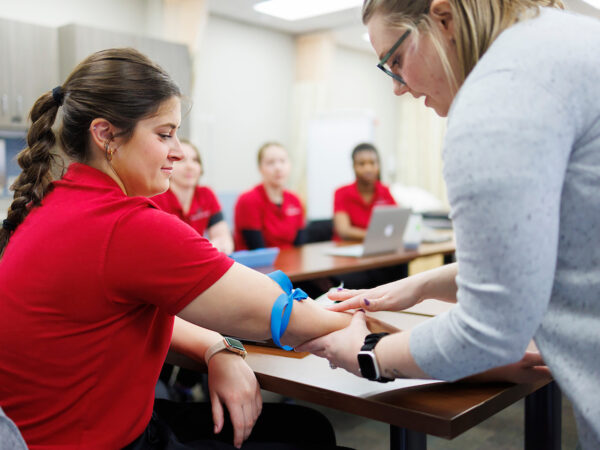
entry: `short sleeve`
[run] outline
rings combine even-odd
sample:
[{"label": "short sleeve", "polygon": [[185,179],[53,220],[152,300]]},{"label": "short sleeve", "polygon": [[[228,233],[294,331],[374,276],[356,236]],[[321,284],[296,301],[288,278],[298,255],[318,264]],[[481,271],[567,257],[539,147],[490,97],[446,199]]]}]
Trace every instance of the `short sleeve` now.
[{"label": "short sleeve", "polygon": [[211,189],[207,187],[203,187],[204,189],[204,195],[206,195],[207,202],[207,206],[211,216],[221,212],[221,206],[216,195]]},{"label": "short sleeve", "polygon": [[253,191],[251,191],[241,195],[239,198],[235,208],[235,227],[239,230],[263,230],[262,216],[263,216],[260,206],[253,195]]},{"label": "short sleeve", "polygon": [[219,252],[192,228],[171,214],[144,205],[135,209],[121,217],[115,225],[106,248],[104,264],[101,264],[107,297],[115,302],[132,303],[151,303],[173,314],[177,313],[219,279],[234,263],[227,256]]}]

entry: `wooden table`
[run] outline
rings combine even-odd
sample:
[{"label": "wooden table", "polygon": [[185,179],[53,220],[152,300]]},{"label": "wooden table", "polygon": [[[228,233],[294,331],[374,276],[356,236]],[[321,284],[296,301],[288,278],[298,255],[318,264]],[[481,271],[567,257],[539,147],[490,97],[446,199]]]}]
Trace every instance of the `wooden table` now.
[{"label": "wooden table", "polygon": [[[296,355],[285,354],[282,350],[262,347],[248,346],[248,362],[254,371],[262,388],[286,396],[325,406],[390,424],[390,442],[392,450],[425,450],[427,434],[452,439],[521,399],[525,397],[525,450],[560,450],[561,402],[560,392],[554,382],[542,381],[530,384],[487,383],[483,384],[435,382],[424,381],[421,385],[403,386],[404,380],[397,380],[392,383],[381,384],[356,377],[341,369],[332,370],[325,359],[310,355],[300,358]],[[454,240],[435,244],[422,244],[417,250],[400,250],[394,253],[361,258],[331,256],[326,254],[326,249],[339,244],[332,242],[321,242],[282,250],[272,267],[259,269],[264,272],[281,269],[295,282],[406,263],[422,256],[441,255],[448,257],[454,255],[455,245]],[[402,329],[407,329],[428,318],[428,311],[419,310],[412,313],[376,313],[398,315],[392,320],[382,316],[377,317]],[[171,355],[170,362],[186,367],[207,370],[197,363]]]},{"label": "wooden table", "polygon": [[455,250],[455,244],[453,240],[447,242],[432,244],[423,244],[414,250],[401,250],[391,253],[359,258],[326,255],[326,249],[340,244],[331,241],[307,244],[303,246],[284,249],[280,252],[272,267],[256,269],[266,273],[275,270],[281,270],[286,273],[292,282],[305,281],[329,276],[390,266],[409,262],[419,257],[435,255],[452,256]]},{"label": "wooden table", "polygon": [[[560,450],[560,422],[561,401],[560,392],[554,382],[543,380],[530,384],[488,383],[452,383],[424,380],[423,384],[406,387],[415,380],[397,380],[392,383],[376,383],[355,376],[341,369],[332,370],[325,359],[310,354],[302,358],[285,356],[283,350],[258,348],[251,346],[247,361],[254,371],[262,388],[286,396],[332,408],[356,415],[390,424],[390,447],[394,450],[422,450],[426,448],[426,435],[429,434],[448,439],[454,438],[521,399],[526,398],[525,424],[525,449],[530,450]],[[387,320],[390,314],[396,314],[398,318],[392,320],[393,324],[407,330],[428,317],[421,314],[389,313],[379,319]]]},{"label": "wooden table", "polygon": [[[426,450],[426,434],[449,439],[454,438],[525,397],[525,438],[524,449],[529,450],[559,450],[561,443],[561,393],[554,382],[542,381],[530,384],[488,383],[451,383],[423,380],[420,385],[410,385],[415,380],[398,380],[386,384],[374,382],[357,377],[341,369],[331,370],[327,360],[312,355],[288,353],[279,349],[246,345],[249,352],[247,360],[254,371],[262,388],[289,397],[336,409],[370,419],[390,424],[390,449],[395,450]],[[414,313],[377,312],[376,317],[403,329],[408,329],[429,318],[428,311],[422,309]],[[206,367],[179,355],[171,355],[169,362],[198,370],[206,371]]]}]

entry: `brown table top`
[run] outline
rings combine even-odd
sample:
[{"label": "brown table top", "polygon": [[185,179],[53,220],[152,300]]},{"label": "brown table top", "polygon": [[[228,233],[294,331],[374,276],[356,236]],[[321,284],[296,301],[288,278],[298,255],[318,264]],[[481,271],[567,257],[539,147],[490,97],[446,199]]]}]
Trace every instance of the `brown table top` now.
[{"label": "brown table top", "polygon": [[539,381],[532,384],[484,383],[479,384],[465,383],[441,383],[404,388],[385,392],[366,397],[360,397],[336,392],[308,384],[299,383],[268,374],[255,371],[258,380],[262,388],[287,396],[333,408],[363,417],[388,423],[392,425],[449,439],[454,438],[545,385],[550,381]]},{"label": "brown table top", "polygon": [[275,270],[281,270],[286,273],[292,282],[302,281],[346,273],[390,266],[409,262],[421,256],[441,255],[452,254],[455,250],[455,241],[451,240],[443,243],[427,244],[422,244],[415,250],[399,250],[393,253],[384,254],[358,258],[326,255],[326,250],[337,245],[345,245],[330,241],[307,244],[300,247],[282,249],[274,263],[273,267],[257,269],[265,273]]},{"label": "brown table top", "polygon": [[[287,396],[318,404],[411,430],[450,439],[457,436],[547,384],[547,380],[529,384],[459,382],[455,383],[440,382],[411,386],[409,380],[383,384],[362,379],[350,374],[342,369],[330,370],[327,360],[310,355],[300,359],[287,356],[297,356],[279,349],[264,349],[260,347],[249,346],[248,362],[255,372],[262,388]],[[409,329],[431,318],[427,315],[401,312],[378,312],[369,314],[399,329]]]},{"label": "brown table top", "polygon": [[[284,350],[246,345],[249,352],[249,363],[253,369],[262,388],[286,396],[336,409],[363,417],[379,421],[400,427],[444,438],[451,439],[477,425],[514,403],[548,384],[550,380],[541,380],[531,384],[444,382],[399,388],[364,396],[339,392],[319,385],[319,379],[319,372],[328,371],[331,377],[354,377],[341,369],[331,370],[327,367],[315,370],[315,359],[321,359],[312,355],[294,354],[286,357]],[[276,374],[282,367],[289,366],[293,363],[307,366],[305,383]],[[171,353],[168,362],[204,372],[207,366],[181,355]],[[257,367],[257,358],[276,357],[275,365],[271,363]],[[372,383],[375,390],[379,388],[379,383],[366,381],[356,377],[357,383],[365,382]],[[322,367],[328,361],[322,360]]]}]

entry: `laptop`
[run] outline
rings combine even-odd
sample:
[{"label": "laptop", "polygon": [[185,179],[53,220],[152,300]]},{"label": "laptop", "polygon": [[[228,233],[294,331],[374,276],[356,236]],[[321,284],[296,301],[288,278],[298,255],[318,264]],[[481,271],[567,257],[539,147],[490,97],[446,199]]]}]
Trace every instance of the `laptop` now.
[{"label": "laptop", "polygon": [[325,253],[335,256],[360,257],[384,253],[389,253],[394,252],[403,247],[403,237],[407,223],[411,214],[411,209],[394,206],[381,206],[373,209],[364,241],[360,244],[328,248]]}]

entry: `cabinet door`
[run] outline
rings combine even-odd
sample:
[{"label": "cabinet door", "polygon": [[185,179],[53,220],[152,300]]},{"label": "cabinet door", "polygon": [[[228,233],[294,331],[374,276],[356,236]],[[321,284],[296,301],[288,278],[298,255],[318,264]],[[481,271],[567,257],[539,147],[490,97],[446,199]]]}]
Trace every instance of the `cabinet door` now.
[{"label": "cabinet door", "polygon": [[153,39],[145,38],[140,40],[138,49],[166,70],[179,87],[182,93],[182,122],[178,134],[180,138],[189,138],[189,113],[192,106],[191,99],[191,60],[187,46],[180,44]]},{"label": "cabinet door", "polygon": [[5,128],[10,124],[10,115],[9,100],[11,93],[11,67],[9,62],[10,48],[10,21],[4,19],[0,19],[0,127]]},{"label": "cabinet door", "polygon": [[13,21],[3,21],[2,32],[3,49],[1,50],[5,68],[3,72],[3,91],[0,100],[0,107],[2,111],[2,124],[7,125],[11,128],[25,128],[30,110],[34,103],[40,95],[52,89],[58,82],[58,60],[57,31],[53,28]]},{"label": "cabinet door", "polygon": [[182,126],[178,133],[180,137],[189,137],[189,109],[191,105],[191,59],[186,45],[159,40],[126,33],[103,30],[80,25],[71,24],[60,27],[58,31],[60,62],[60,77],[64,80],[77,64],[91,54],[102,49],[120,47],[131,47],[138,50],[157,63],[168,72],[178,85],[183,93],[182,110]]}]

